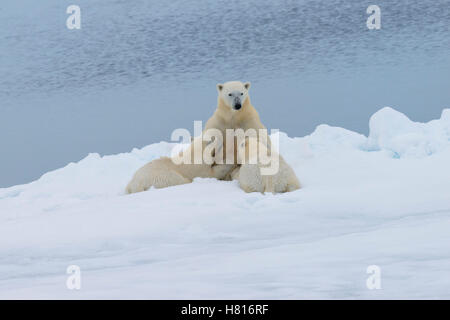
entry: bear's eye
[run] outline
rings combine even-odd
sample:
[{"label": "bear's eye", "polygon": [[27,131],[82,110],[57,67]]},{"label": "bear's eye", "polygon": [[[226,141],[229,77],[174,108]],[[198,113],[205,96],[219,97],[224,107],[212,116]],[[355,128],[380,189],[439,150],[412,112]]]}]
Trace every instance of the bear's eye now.
[{"label": "bear's eye", "polygon": [[243,94],[241,91],[240,95],[242,96]]},{"label": "bear's eye", "polygon": [[227,95],[231,97],[233,95],[230,93]]}]

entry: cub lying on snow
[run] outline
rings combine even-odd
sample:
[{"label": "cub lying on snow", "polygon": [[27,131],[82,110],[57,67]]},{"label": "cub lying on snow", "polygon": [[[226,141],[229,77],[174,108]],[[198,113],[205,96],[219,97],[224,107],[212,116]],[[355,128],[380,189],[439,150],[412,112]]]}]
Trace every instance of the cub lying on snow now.
[{"label": "cub lying on snow", "polygon": [[[263,193],[267,192],[278,193],[288,192],[296,190],[300,188],[300,184],[293,170],[279,154],[268,149],[265,144],[253,137],[244,140],[238,147],[238,160],[241,165],[239,171],[234,171],[232,178],[238,180],[240,188],[247,192],[259,192]],[[278,161],[278,170],[274,170],[275,172],[265,171],[271,174],[262,174],[262,170],[269,169],[269,165],[273,165],[273,163],[269,164],[263,164],[259,155],[267,155],[271,161]],[[251,148],[253,149],[251,153]]]},{"label": "cub lying on snow", "polygon": [[132,193],[136,190],[147,190],[152,186],[156,188],[163,188],[168,186],[172,186],[191,183],[195,177],[223,179],[229,174],[230,170],[235,165],[209,166],[192,164],[188,166],[174,164],[171,158],[167,157],[161,157],[150,162],[136,172],[133,184],[129,184],[126,189],[126,193]]},{"label": "cub lying on snow", "polygon": [[[135,174],[126,188],[126,193],[130,194],[133,193],[147,190],[151,187],[160,188],[190,183],[197,177],[206,178],[224,179],[235,166],[234,164],[224,164],[219,166],[217,165],[212,166],[204,163],[200,164],[176,164],[172,158],[166,157],[162,157],[154,160],[141,167]],[[195,151],[193,145],[199,148],[203,147],[201,143],[193,143],[185,150],[193,159]]]}]

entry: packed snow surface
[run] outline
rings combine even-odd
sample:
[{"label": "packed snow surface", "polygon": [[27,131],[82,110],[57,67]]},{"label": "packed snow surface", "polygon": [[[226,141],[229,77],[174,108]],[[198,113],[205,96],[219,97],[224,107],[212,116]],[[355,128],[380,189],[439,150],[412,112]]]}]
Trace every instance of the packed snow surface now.
[{"label": "packed snow surface", "polygon": [[[198,178],[191,184],[124,195],[124,188],[135,170],[152,159],[169,154],[175,144],[163,142],[122,154],[101,157],[92,153],[79,162],[48,173],[31,183],[0,190],[0,298],[56,298],[60,299],[97,298],[209,298],[258,298],[277,299],[318,298],[334,299],[387,298],[450,298],[450,109],[445,109],[440,119],[418,124],[392,108],[383,108],[371,117],[369,137],[341,128],[320,125],[311,135],[301,138],[291,138],[282,133],[278,133],[281,154],[296,171],[303,189],[287,194],[245,194],[234,181],[229,182]],[[68,265],[81,267],[81,290],[69,290],[66,286]],[[367,267],[377,265],[381,271],[381,289],[369,290],[366,285]]]}]

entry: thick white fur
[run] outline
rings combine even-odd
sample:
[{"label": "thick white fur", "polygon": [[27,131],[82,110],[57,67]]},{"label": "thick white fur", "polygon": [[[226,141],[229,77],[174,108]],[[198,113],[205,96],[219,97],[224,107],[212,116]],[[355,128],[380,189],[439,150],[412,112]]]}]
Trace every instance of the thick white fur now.
[{"label": "thick white fur", "polygon": [[139,169],[134,176],[126,188],[126,193],[133,193],[147,190],[151,187],[158,188],[162,188],[189,183],[196,177],[211,178],[224,179],[234,167],[234,165],[213,166],[204,164],[183,164],[177,165],[168,157],[162,157],[152,161]]},{"label": "thick white fur", "polygon": [[244,164],[241,164],[239,171],[234,170],[232,174],[234,179],[238,180],[241,188],[246,192],[257,192],[266,193],[264,192],[279,193],[288,192],[296,190],[300,188],[300,183],[293,170],[279,154],[272,152],[268,152],[267,146],[259,141],[253,145],[266,154],[270,154],[272,159],[278,158],[279,164],[278,171],[272,175],[261,175],[261,168],[266,167],[258,160],[258,152],[250,153],[248,148],[253,144],[249,143],[252,138],[250,138],[240,144],[238,148],[238,161]]},{"label": "thick white fur", "polygon": [[[205,177],[229,180],[231,179],[231,172],[236,168],[236,164],[182,164],[176,165],[170,158],[162,157],[147,164],[137,171],[126,188],[126,193],[134,193],[144,191],[151,187],[160,188],[189,183],[196,177]],[[248,92],[251,83],[244,83],[237,81],[232,81],[217,85],[218,95],[218,99],[217,108],[213,115],[207,122],[205,126],[205,130],[212,128],[220,130],[224,138],[222,150],[226,150],[227,143],[235,143],[235,141],[226,141],[226,129],[233,129],[242,128],[244,131],[252,128],[256,130],[265,128],[260,121],[259,116],[255,109],[251,104]],[[240,100],[241,108],[238,110],[234,109],[236,98]],[[193,151],[192,144],[187,152]],[[224,153],[223,160],[227,159]],[[206,143],[201,144],[205,147]],[[235,155],[231,155],[236,159]]]},{"label": "thick white fur", "polygon": [[202,143],[198,141],[202,137],[197,137],[197,143],[193,142],[186,150],[179,154],[180,158],[184,154],[188,154],[190,163],[184,163],[178,164],[174,159],[167,157],[163,157],[154,160],[140,168],[136,173],[126,188],[126,193],[134,193],[147,190],[151,187],[162,188],[189,183],[196,177],[224,179],[235,166],[233,164],[218,166],[214,166],[210,164],[203,163],[199,164],[194,164],[194,159],[195,149],[202,151]]}]

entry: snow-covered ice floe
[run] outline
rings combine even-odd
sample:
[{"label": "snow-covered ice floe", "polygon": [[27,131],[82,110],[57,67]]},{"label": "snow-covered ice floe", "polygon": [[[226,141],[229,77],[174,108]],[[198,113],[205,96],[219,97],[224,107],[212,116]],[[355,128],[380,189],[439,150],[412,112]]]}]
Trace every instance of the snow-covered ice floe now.
[{"label": "snow-covered ice floe", "polygon": [[[79,162],[48,173],[31,183],[0,190],[0,298],[59,298],[66,299],[89,298],[265,298],[269,299],[324,298],[450,298],[450,113],[450,109],[444,110],[440,119],[424,123],[413,122],[404,115],[390,108],[384,108],[371,116],[369,137],[341,128],[320,125],[311,135],[301,138],[291,138],[279,132],[280,152],[297,173],[303,189],[287,194],[245,194],[234,181],[229,182],[198,178],[191,184],[124,196],[124,187],[137,168],[154,158],[169,154],[174,144],[162,142],[128,153],[102,157],[92,153]],[[66,269],[70,264],[81,267],[81,290],[68,290]],[[372,265],[380,267],[381,289],[369,290],[366,284],[367,268]]]}]

